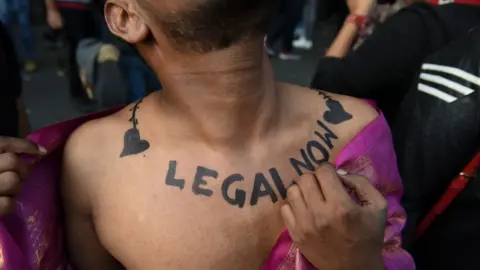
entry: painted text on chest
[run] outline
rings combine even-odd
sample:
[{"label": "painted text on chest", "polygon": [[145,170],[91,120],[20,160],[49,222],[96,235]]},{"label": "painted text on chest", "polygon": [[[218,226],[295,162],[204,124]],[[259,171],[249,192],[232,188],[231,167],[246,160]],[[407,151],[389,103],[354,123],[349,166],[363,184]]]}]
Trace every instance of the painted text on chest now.
[{"label": "painted text on chest", "polygon": [[[247,191],[233,187],[234,184],[246,180],[242,174],[233,174],[223,179],[221,187],[221,194],[225,202],[229,204],[241,208],[248,204],[255,207],[261,198],[270,198],[272,203],[276,203],[279,195],[284,200],[286,196],[286,188],[284,182],[276,168],[272,168],[268,170],[268,174],[260,172],[254,174],[253,189],[247,201]],[[313,132],[316,138],[307,142],[305,148],[300,149],[300,158],[290,158],[289,162],[299,176],[303,174],[305,171],[310,172],[314,171],[316,166],[329,161],[331,152],[334,147],[334,143],[339,137],[321,121],[317,120],[317,129]],[[208,181],[214,179],[218,179],[219,174],[217,170],[198,165],[193,180],[191,190],[197,196],[211,197],[215,191],[208,188]],[[177,168],[180,164],[175,160],[170,160],[165,180],[166,184],[183,190],[185,187],[185,179],[180,179],[176,177]],[[229,191],[234,190],[234,192]]]}]

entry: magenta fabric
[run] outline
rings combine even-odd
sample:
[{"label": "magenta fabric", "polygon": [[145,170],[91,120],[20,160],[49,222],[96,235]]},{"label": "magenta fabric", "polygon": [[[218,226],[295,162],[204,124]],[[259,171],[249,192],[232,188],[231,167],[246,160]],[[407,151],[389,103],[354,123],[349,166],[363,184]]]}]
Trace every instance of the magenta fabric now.
[{"label": "magenta fabric", "polygon": [[57,182],[58,183],[63,150],[65,143],[72,132],[83,123],[91,119],[97,118],[111,114],[119,110],[116,109],[75,119],[44,128],[30,135],[29,139],[43,146],[48,150],[49,154],[43,157],[24,157],[25,161],[34,165],[29,178],[24,181],[23,189],[21,195],[16,198],[16,208],[13,213],[2,218],[0,224],[0,270],[59,270],[68,269],[66,262],[62,236],[60,199]]},{"label": "magenta fabric", "polygon": [[[115,109],[68,121],[42,129],[30,135],[29,139],[45,147],[49,151],[49,155],[39,158],[25,157],[26,161],[35,165],[30,177],[25,181],[22,193],[16,200],[17,205],[15,212],[2,218],[0,225],[0,269],[15,270],[60,270],[69,268],[63,245],[61,219],[61,204],[57,185],[60,171],[63,147],[70,134],[79,126],[86,121],[111,114],[119,110]],[[388,200],[388,218],[383,257],[385,265],[388,270],[410,270],[415,269],[413,261],[409,254],[400,248],[401,242],[400,233],[405,223],[405,214],[399,203],[402,192],[401,180],[396,165],[396,160],[391,139],[391,133],[382,114],[372,122],[345,147],[335,162],[336,167],[344,169],[349,172],[366,175]],[[288,231],[284,231],[280,236],[278,241],[261,270],[305,270],[314,269],[300,253],[297,247],[293,244]]]}]

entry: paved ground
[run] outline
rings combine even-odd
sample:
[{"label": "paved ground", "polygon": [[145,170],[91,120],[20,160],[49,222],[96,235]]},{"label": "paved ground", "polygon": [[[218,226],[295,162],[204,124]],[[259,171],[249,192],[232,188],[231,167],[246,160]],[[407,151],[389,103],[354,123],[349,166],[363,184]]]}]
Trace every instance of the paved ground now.
[{"label": "paved ground", "polygon": [[[66,77],[57,76],[57,52],[48,49],[40,37],[42,32],[42,27],[36,27],[35,32],[37,39],[37,54],[40,67],[38,72],[34,74],[25,82],[24,89],[24,96],[26,104],[29,110],[30,119],[33,129],[37,129],[60,121],[80,116],[83,114],[71,108],[68,98]],[[302,85],[308,85],[318,59],[323,53],[326,46],[325,41],[331,39],[331,33],[324,27],[317,30],[315,48],[309,52],[305,52],[301,61],[281,61],[276,59],[272,59],[277,78],[282,81],[296,83]]]}]

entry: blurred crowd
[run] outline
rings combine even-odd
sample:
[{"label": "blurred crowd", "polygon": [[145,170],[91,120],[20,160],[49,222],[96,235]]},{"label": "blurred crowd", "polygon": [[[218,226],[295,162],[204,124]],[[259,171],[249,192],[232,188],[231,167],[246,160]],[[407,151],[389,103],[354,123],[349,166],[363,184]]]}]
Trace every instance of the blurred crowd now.
[{"label": "blurred crowd", "polygon": [[[57,59],[59,73],[68,75],[70,100],[75,109],[84,112],[91,112],[132,102],[162,87],[155,75],[140,56],[134,46],[116,37],[110,32],[103,16],[104,0],[45,0],[45,8],[40,11],[46,18],[47,29],[43,35],[44,41],[60,52]],[[347,2],[327,0],[283,0],[278,15],[272,22],[265,39],[265,44],[268,55],[283,60],[301,60],[301,50],[311,50],[314,46],[314,32],[328,27],[339,31],[349,12]],[[31,23],[32,13],[38,16],[38,12],[32,12],[30,0],[1,0],[0,5],[0,20],[12,38],[21,68],[22,76],[25,80],[39,68],[36,59],[35,42]],[[356,48],[373,31],[373,27],[407,4],[403,0],[395,2],[375,3],[368,13],[370,19],[356,39],[356,44],[351,48]],[[39,5],[33,6],[39,10]]]}]

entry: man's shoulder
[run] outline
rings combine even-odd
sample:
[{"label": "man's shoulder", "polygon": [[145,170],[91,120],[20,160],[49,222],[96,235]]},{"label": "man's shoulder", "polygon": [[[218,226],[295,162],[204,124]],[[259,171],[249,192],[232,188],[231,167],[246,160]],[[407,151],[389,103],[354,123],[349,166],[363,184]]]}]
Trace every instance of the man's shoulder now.
[{"label": "man's shoulder", "polygon": [[[322,153],[329,152],[329,159],[332,163],[343,148],[347,145],[370,124],[376,121],[383,121],[379,117],[380,113],[372,105],[369,101],[341,95],[333,94],[327,92],[299,87],[292,87],[289,96],[290,104],[286,105],[289,110],[290,122],[295,121],[302,121],[303,125],[294,124],[300,128],[305,127],[301,130],[315,130],[313,138],[320,139],[319,144],[326,143],[330,150],[324,149]],[[384,119],[385,130],[389,130],[387,124]]]},{"label": "man's shoulder", "polygon": [[[296,104],[302,104],[302,107],[308,110],[309,113],[315,117],[321,116],[323,118],[328,117],[326,118],[337,125],[344,124],[364,126],[377,118],[379,114],[369,101],[348,96],[330,93],[320,90],[296,86],[290,86],[292,91],[287,95],[291,95],[290,99],[295,101]],[[329,111],[338,115],[342,114],[343,118],[339,116],[337,120],[330,119],[332,113],[325,113]]]},{"label": "man's shoulder", "polygon": [[349,141],[358,133],[362,131],[367,125],[376,120],[379,116],[379,111],[375,108],[372,105],[369,101],[343,95],[334,94],[317,90],[318,95],[321,100],[317,100],[318,104],[318,115],[326,124],[330,124],[339,134],[345,134],[345,138]]},{"label": "man's shoulder", "polygon": [[[128,128],[128,107],[111,115],[86,122],[77,128],[71,135],[67,141],[64,151],[64,163],[81,164],[88,164],[91,169],[104,166],[110,160],[114,157],[119,157],[121,149],[117,149],[122,146],[123,134]],[[83,166],[74,166],[75,169],[81,169]]]},{"label": "man's shoulder", "polygon": [[95,184],[102,176],[102,172],[109,170],[112,159],[109,157],[113,155],[113,145],[115,145],[117,140],[112,134],[121,128],[120,121],[117,119],[122,112],[120,112],[106,117],[93,120],[85,123],[79,127],[72,133],[67,141],[63,151],[62,172],[61,182],[62,194],[66,207],[73,207],[78,211],[84,211],[85,215],[90,212],[92,207],[90,198],[97,186]]}]

